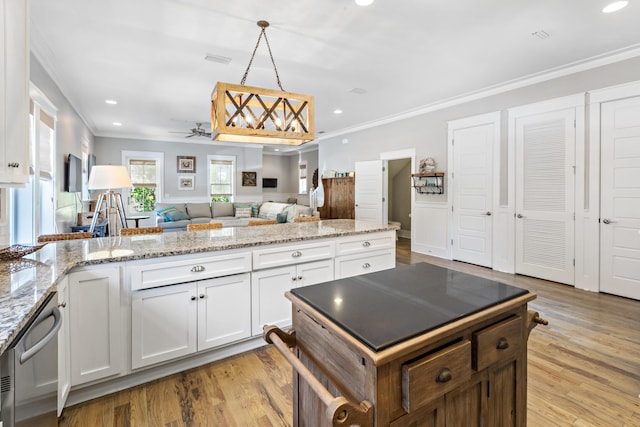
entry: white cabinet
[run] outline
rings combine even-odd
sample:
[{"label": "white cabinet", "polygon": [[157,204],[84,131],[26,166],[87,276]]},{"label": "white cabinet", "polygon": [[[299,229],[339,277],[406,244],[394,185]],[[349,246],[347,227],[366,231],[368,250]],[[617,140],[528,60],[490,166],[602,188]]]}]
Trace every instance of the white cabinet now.
[{"label": "white cabinet", "polygon": [[61,313],[62,319],[62,326],[58,333],[58,373],[57,414],[60,416],[66,402],[71,386],[71,374],[69,340],[70,323],[69,314],[69,298],[68,277],[66,276],[57,284],[58,302],[58,307]]},{"label": "white cabinet", "polygon": [[71,382],[73,386],[119,374],[123,371],[122,346],[122,321],[120,299],[120,266],[110,266],[70,272],[69,277],[70,351],[71,373]]},{"label": "white cabinet", "polygon": [[0,48],[0,184],[23,184],[28,182],[29,178],[29,48],[29,24],[28,12],[29,2],[22,0],[0,0]]},{"label": "white cabinet", "polygon": [[266,324],[273,325],[283,328],[291,325],[291,303],[285,298],[284,293],[295,287],[306,286],[327,281],[333,280],[334,276],[333,259],[324,260],[261,270],[252,272],[251,298],[252,302],[252,335],[262,335],[262,327]]},{"label": "white cabinet", "polygon": [[136,291],[132,292],[132,370],[163,362],[242,339],[250,336],[250,273],[236,275]]},{"label": "white cabinet", "polygon": [[373,233],[369,235],[361,235],[342,238],[336,241],[335,278],[338,279],[394,268],[395,266],[395,231],[386,231],[388,232]]}]

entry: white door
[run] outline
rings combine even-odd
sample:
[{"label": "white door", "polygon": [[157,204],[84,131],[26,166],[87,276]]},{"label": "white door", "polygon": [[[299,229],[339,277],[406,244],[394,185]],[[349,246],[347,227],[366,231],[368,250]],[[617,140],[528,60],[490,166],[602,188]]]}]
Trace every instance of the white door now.
[{"label": "white door", "polygon": [[495,124],[490,123],[481,125],[453,130],[453,197],[453,242],[452,251],[453,259],[488,267],[492,267],[492,214],[493,150],[495,135]]},{"label": "white door", "polygon": [[334,261],[332,259],[318,261],[301,264],[297,266],[297,278],[296,276],[297,287],[307,286],[329,281],[334,280]]},{"label": "white door", "polygon": [[640,300],[640,97],[634,98],[602,104],[601,115],[601,213],[600,217],[601,249],[600,291]]},{"label": "white door", "polygon": [[516,273],[523,274],[572,285],[574,280],[574,190],[575,108],[533,115],[515,119],[516,154]]},{"label": "white door", "polygon": [[355,220],[369,221],[384,224],[388,222],[387,204],[385,194],[385,184],[387,180],[387,161],[383,160],[355,162]]},{"label": "white door", "polygon": [[198,351],[230,343],[251,336],[251,288],[250,273],[235,275],[205,280],[198,282]]}]

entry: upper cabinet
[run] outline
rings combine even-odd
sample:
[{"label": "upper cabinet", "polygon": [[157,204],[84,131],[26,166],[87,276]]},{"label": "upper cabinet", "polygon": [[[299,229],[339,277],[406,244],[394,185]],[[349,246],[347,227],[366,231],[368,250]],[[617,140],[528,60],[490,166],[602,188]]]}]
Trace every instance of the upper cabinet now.
[{"label": "upper cabinet", "polygon": [[0,156],[0,186],[7,186],[25,184],[29,179],[29,58],[29,36],[28,13],[29,2],[25,0],[0,0]]}]

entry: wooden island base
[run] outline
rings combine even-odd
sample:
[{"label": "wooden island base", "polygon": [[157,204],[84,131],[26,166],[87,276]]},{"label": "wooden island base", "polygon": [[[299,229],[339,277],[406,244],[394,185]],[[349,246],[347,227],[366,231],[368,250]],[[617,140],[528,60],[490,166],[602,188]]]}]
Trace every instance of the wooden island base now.
[{"label": "wooden island base", "polygon": [[[537,323],[545,323],[536,313],[527,311],[527,302],[535,299],[535,294],[526,293],[378,351],[374,351],[295,294],[288,291],[286,295],[293,303],[293,329],[286,333],[274,327],[265,327],[265,340],[274,343],[294,367],[293,390],[293,426],[432,426],[436,427],[453,426],[518,426],[526,426],[526,409],[527,341],[530,332]],[[383,324],[375,325],[376,313],[372,313],[372,327],[385,328]]]}]

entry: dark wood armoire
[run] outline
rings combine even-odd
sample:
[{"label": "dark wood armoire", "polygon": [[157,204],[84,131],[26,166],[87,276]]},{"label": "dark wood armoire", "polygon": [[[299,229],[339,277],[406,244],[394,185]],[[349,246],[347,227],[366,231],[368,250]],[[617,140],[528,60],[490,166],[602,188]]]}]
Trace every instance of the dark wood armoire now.
[{"label": "dark wood armoire", "polygon": [[322,178],[322,183],[324,190],[324,205],[318,208],[321,219],[355,219],[355,177],[341,177],[339,178]]}]

